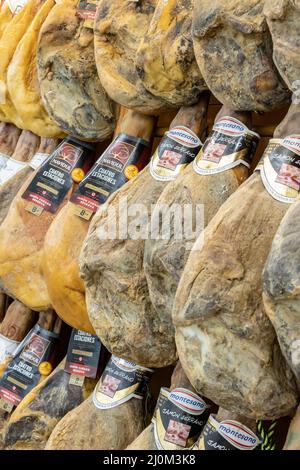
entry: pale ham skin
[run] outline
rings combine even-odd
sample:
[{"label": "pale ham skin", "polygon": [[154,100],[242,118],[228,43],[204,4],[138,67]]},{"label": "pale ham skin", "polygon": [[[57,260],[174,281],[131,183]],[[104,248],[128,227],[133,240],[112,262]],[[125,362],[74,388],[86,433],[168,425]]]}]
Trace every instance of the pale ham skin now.
[{"label": "pale ham skin", "polygon": [[300,450],[300,406],[299,406],[293,419],[290,425],[288,433],[285,444],[283,450]]},{"label": "pale ham skin", "polygon": [[[50,299],[54,309],[61,318],[67,323],[73,327],[92,333],[95,333],[88,316],[85,300],[85,289],[84,284],[79,275],[79,254],[90,225],[90,221],[85,220],[74,213],[75,209],[75,205],[69,202],[60,212],[51,225],[47,233],[44,246],[42,268]],[[138,137],[150,142],[155,123],[155,121],[153,117],[143,115],[131,110],[126,111],[123,107],[115,132],[116,137],[120,132],[134,137]]]},{"label": "pale ham skin", "polygon": [[138,76],[135,65],[138,48],[147,30],[158,0],[140,0],[139,2],[123,0],[99,0],[97,8],[97,12],[94,25],[94,36],[95,58],[99,76],[102,84],[109,96],[115,101],[123,106],[133,109],[146,114],[156,114],[169,108],[165,101],[156,97],[146,90]]},{"label": "pale ham skin", "polygon": [[[131,239],[129,233],[126,239],[103,240],[99,230],[115,220],[111,208],[118,210],[120,201],[126,197],[128,209],[132,204],[142,204],[150,216],[151,207],[157,200],[168,183],[154,179],[151,175],[148,165],[142,172],[111,196],[95,215],[82,248],[80,260],[80,267],[86,288],[86,300],[89,317],[96,333],[101,339],[104,345],[115,355],[137,363],[143,366],[152,368],[163,367],[174,363],[178,359],[173,338],[170,334],[169,325],[163,324],[152,306],[143,267],[143,259],[145,243],[143,239]],[[172,122],[170,128],[181,125],[190,128],[197,136],[202,136],[206,130],[206,112],[209,95],[205,92],[197,105],[181,108]],[[128,213],[128,225],[134,222],[136,215]],[[127,234],[124,219],[118,221],[121,229]]]},{"label": "pale ham skin", "polygon": [[300,42],[299,38],[300,32],[300,5],[299,0],[266,0],[264,11],[271,34],[273,42],[273,59],[280,73],[290,89],[296,93],[299,99],[299,86],[297,80],[299,80],[300,64]]},{"label": "pale ham skin", "polygon": [[18,142],[21,132],[21,130],[16,127],[12,124],[1,122],[0,125],[0,153],[3,153],[4,155],[11,156],[13,153]]},{"label": "pale ham skin", "polygon": [[[263,185],[259,171],[255,172],[223,205],[204,231],[204,244],[201,251],[192,251],[187,262],[177,291],[173,313],[173,320],[176,330],[176,342],[180,360],[187,375],[198,392],[208,397],[220,406],[250,418],[261,419],[276,419],[290,413],[297,404],[298,393],[292,373],[280,351],[275,332],[264,310],[262,299],[262,271],[270,249],[273,238],[284,215],[290,206],[271,197]],[[299,132],[299,120],[295,118],[299,111],[299,107],[291,107],[285,119],[276,129],[274,137],[283,137]]]},{"label": "pale ham skin", "polygon": [[144,428],[143,401],[138,399],[134,398],[119,406],[106,410],[96,409],[91,396],[76,408],[68,413],[57,425],[54,429],[45,447],[45,450],[122,450],[140,434]]},{"label": "pale ham skin", "polygon": [[8,423],[4,437],[4,448],[7,450],[43,450],[52,431],[60,420],[70,411],[75,408],[91,395],[99,377],[94,379],[86,378],[82,387],[69,384],[70,378],[70,374],[64,371],[65,358],[48,377],[31,391],[22,401],[12,414]]},{"label": "pale ham skin", "polygon": [[[144,267],[148,285],[151,302],[161,323],[169,333],[170,350],[175,348],[175,333],[172,321],[172,310],[175,296],[179,281],[190,252],[196,239],[200,233],[200,229],[188,241],[185,235],[185,227],[182,226],[183,237],[179,240],[175,238],[174,230],[179,228],[173,218],[171,222],[171,228],[165,224],[164,230],[160,225],[160,233],[169,231],[172,233],[164,233],[165,239],[161,236],[157,239],[149,239],[145,241],[144,258]],[[197,204],[202,204],[204,208],[203,228],[206,226],[221,206],[238,188],[243,181],[248,177],[249,171],[247,167],[242,165],[218,174],[208,175],[200,175],[196,173],[192,162],[187,168],[175,181],[168,184],[157,201],[158,212],[163,204],[169,207],[175,204],[183,208],[185,204],[189,204],[195,214]],[[249,128],[251,128],[251,113],[239,112],[223,106],[216,117],[215,123],[223,116],[230,116],[240,120]],[[160,354],[167,356],[168,352],[163,346]],[[155,210],[152,218],[155,220]]]},{"label": "pale ham skin", "polygon": [[[293,371],[299,386],[300,384],[300,322],[299,299],[299,289],[300,285],[299,266],[300,253],[299,244],[300,208],[300,203],[299,198],[296,202],[288,207],[288,210],[279,227],[273,241],[268,258],[265,265],[263,276],[264,304],[266,312],[275,329],[281,349],[289,365]],[[295,105],[294,121],[299,123],[300,130],[300,112]]]},{"label": "pale ham skin", "polygon": [[196,62],[193,49],[191,30],[193,6],[194,0],[158,0],[153,17],[137,51],[136,62],[136,68],[138,75],[146,89],[155,96],[164,100],[172,107],[186,105],[195,103],[206,86]]},{"label": "pale ham skin", "polygon": [[265,0],[205,0],[195,2],[193,21],[193,40],[195,56],[201,73],[209,88],[219,101],[235,109],[258,111],[268,111],[288,105],[290,101],[290,93],[279,74],[272,59],[272,41],[263,11]]},{"label": "pale ham skin", "polygon": [[37,52],[37,60],[38,76],[41,96],[47,112],[54,122],[66,133],[83,140],[103,141],[111,136],[115,127],[116,113],[116,106],[108,97],[101,85],[96,68],[93,43],[94,39],[93,29],[84,26],[85,21],[77,13],[78,0],[64,0],[54,5],[43,24],[40,31]]},{"label": "pale ham skin", "polygon": [[17,47],[19,42],[25,33],[35,15],[43,3],[44,0],[28,0],[28,2],[20,12],[14,15],[4,31],[0,39],[0,55],[1,59],[0,66],[0,120],[14,123],[17,127],[24,128],[24,124],[12,102],[7,87],[7,69]]},{"label": "pale ham skin", "polygon": [[11,11],[7,3],[6,3],[2,5],[0,12],[0,39],[6,27],[9,23],[13,16]]},{"label": "pale ham skin", "polygon": [[145,426],[144,421],[144,404],[142,400],[133,397],[128,401],[118,406],[108,409],[100,409],[94,406],[92,395],[80,405],[65,415],[59,422],[54,429],[45,447],[45,450],[123,450],[130,443],[141,433]]},{"label": "pale ham skin", "polygon": [[[41,100],[37,71],[37,49],[39,32],[50,11],[55,4],[55,0],[46,0],[38,11],[26,32],[19,43],[7,70],[7,85],[9,94],[13,104],[24,124],[24,128],[44,137],[63,137],[63,133],[55,123],[51,120],[44,107]],[[10,116],[7,112],[7,116],[13,120],[15,115]]]},{"label": "pale ham skin", "polygon": [[[154,425],[152,422],[125,450],[157,450],[154,434]],[[179,361],[176,366],[172,375],[170,389],[171,390],[178,387],[187,389],[193,392],[195,392],[186,375],[181,366]]]},{"label": "pale ham skin", "polygon": [[[0,184],[0,222],[1,224],[8,212],[10,206],[15,196],[23,183],[32,170],[26,166],[20,170],[17,174],[2,184]],[[12,159],[22,162],[28,162],[35,154],[40,144],[40,138],[28,131],[22,131],[13,152],[11,156]],[[9,126],[13,125],[7,124]]]},{"label": "pale ham skin", "polygon": [[280,345],[282,352],[293,371],[298,382],[300,385],[300,334],[299,289],[300,284],[299,271],[299,236],[300,214],[300,205],[298,201],[291,206],[283,219],[275,236],[272,245],[264,270],[264,303],[266,312],[275,329]]}]

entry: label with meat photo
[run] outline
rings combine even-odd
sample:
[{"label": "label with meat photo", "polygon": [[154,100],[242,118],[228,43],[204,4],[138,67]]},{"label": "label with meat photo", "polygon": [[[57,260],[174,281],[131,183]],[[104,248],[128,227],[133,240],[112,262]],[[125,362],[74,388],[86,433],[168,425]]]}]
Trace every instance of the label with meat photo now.
[{"label": "label with meat photo", "polygon": [[184,126],[177,126],[166,132],[152,158],[150,164],[150,172],[153,178],[160,181],[174,181],[181,171],[185,169],[188,164],[192,162],[201,149],[202,143],[195,133],[191,130]]},{"label": "label with meat photo", "polygon": [[49,159],[50,154],[37,152],[32,158],[29,163],[29,165],[33,170],[37,170],[42,164],[44,164],[47,159],[48,157]]},{"label": "label with meat photo", "polygon": [[210,415],[207,423],[205,426],[198,442],[193,450],[254,450],[261,441],[249,428],[236,421],[230,420],[226,420],[219,422],[214,415]]},{"label": "label with meat photo", "polygon": [[[44,210],[55,213],[73,184],[78,182],[84,177],[86,172],[91,167],[91,156],[94,150],[93,145],[68,137],[58,146],[37,172],[35,176],[22,196],[25,199],[29,201],[27,210],[35,215],[39,215]],[[32,205],[41,209],[37,211],[32,210]]]},{"label": "label with meat photo", "polygon": [[6,165],[0,172],[0,184],[2,184],[6,182],[19,172],[21,170],[29,164],[25,162],[18,161],[12,158],[9,158]]},{"label": "label with meat photo", "polygon": [[260,171],[262,181],[269,194],[278,201],[291,204],[296,200],[300,190],[300,135],[293,135],[282,139],[271,139],[267,148],[263,156],[256,169]]},{"label": "label with meat photo", "polygon": [[145,368],[134,363],[119,358],[113,355],[110,359],[93,393],[93,402],[96,407],[102,409],[109,409],[120,405],[133,398],[143,399],[147,391],[149,383],[153,370]]},{"label": "label with meat photo", "polygon": [[209,407],[199,396],[187,389],[181,388],[176,388],[171,391],[162,387],[152,420],[154,427],[154,435],[157,449],[162,450],[170,450],[191,449],[194,445],[201,433],[209,416]]},{"label": "label with meat photo", "polygon": [[260,136],[256,133],[250,130],[240,120],[227,116],[220,119],[214,126],[211,133],[205,142],[202,148],[193,163],[194,170],[199,174],[204,175],[216,174],[235,167],[241,164],[249,168],[258,144]]},{"label": "label with meat photo", "polygon": [[1,170],[6,167],[8,161],[10,157],[9,156],[2,153],[0,153],[0,183],[1,181]]},{"label": "label with meat photo", "polygon": [[108,197],[122,186],[130,179],[137,175],[139,171],[143,169],[148,162],[150,154],[150,143],[142,139],[129,136],[125,134],[119,134],[101,156],[98,159],[87,175],[82,181],[72,196],[71,201],[82,210],[82,214],[80,210],[75,212],[80,216],[89,220],[101,204],[105,203]]},{"label": "label with meat photo", "polygon": [[83,26],[88,28],[93,29],[94,21],[96,15],[97,5],[97,1],[95,0],[79,0],[76,12],[79,17],[85,20],[83,24]]},{"label": "label with meat photo", "polygon": [[36,325],[27,335],[17,348],[12,359],[0,380],[0,397],[3,401],[11,404],[16,407],[21,401],[39,382],[41,375],[49,375],[52,370],[51,361],[58,337],[58,335],[54,333],[44,329],[38,325]]},{"label": "label with meat photo", "polygon": [[20,343],[20,342],[12,340],[0,334],[0,364],[4,362],[7,358],[11,357],[17,348]]},{"label": "label with meat photo", "polygon": [[101,347],[101,342],[97,336],[77,329],[73,329],[71,335],[68,347],[66,362],[64,370],[68,373],[85,377],[95,378],[97,373],[98,365],[100,357]]}]

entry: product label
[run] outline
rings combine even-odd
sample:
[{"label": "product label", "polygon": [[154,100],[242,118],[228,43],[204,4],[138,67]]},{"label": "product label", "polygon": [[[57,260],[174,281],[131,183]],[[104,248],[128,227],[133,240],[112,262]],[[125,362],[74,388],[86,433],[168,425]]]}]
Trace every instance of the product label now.
[{"label": "product label", "polygon": [[205,142],[202,148],[193,163],[194,169],[198,174],[205,175],[216,174],[235,167],[241,164],[249,169],[259,141],[259,135],[251,131],[240,121],[231,117],[227,116],[220,119],[214,126],[211,133]]},{"label": "product label", "polygon": [[226,420],[219,422],[214,415],[210,415],[209,419],[201,435],[198,444],[193,448],[196,450],[251,450],[255,449],[260,442],[259,438],[248,428],[239,422],[231,420]]},{"label": "product label", "polygon": [[2,363],[8,358],[13,355],[14,352],[20,343],[20,342],[15,341],[8,338],[0,334],[0,364]]},{"label": "product label", "polygon": [[[26,190],[22,197],[30,202],[26,209],[35,215],[39,215],[44,210],[54,213],[56,212],[69,190],[71,189],[74,182],[79,182],[85,175],[86,170],[88,169],[91,162],[90,158],[93,151],[93,146],[83,143],[71,138],[66,138],[55,150],[38,171]],[[37,209],[33,210],[32,206]]]},{"label": "product label", "polygon": [[26,4],[28,0],[7,0],[7,2],[12,13],[12,14],[16,14],[20,12]]},{"label": "product label", "polygon": [[300,190],[300,135],[292,135],[282,139],[271,139],[267,148],[261,160],[256,169],[260,171],[263,184],[271,196],[278,201],[290,204],[296,200]]},{"label": "product label", "polygon": [[97,1],[95,0],[80,0],[77,7],[77,15],[81,18],[85,20],[84,23],[84,27],[88,28],[93,29],[94,21],[96,14],[97,5]]},{"label": "product label", "polygon": [[1,170],[0,175],[0,183],[2,184],[6,182],[19,172],[21,170],[29,164],[25,162],[18,161],[12,158],[9,158],[7,162],[5,167]]},{"label": "product label", "polygon": [[202,145],[201,141],[193,131],[184,126],[178,126],[169,130],[162,139],[150,162],[150,172],[153,178],[160,181],[171,181],[175,179],[181,171],[185,169],[188,164],[194,160]]},{"label": "product label", "polygon": [[157,449],[162,450],[179,450],[183,448],[191,449],[197,440],[209,416],[209,408],[203,400],[199,396],[187,389],[181,388],[176,388],[171,391],[162,387],[152,420],[154,424],[154,435]]},{"label": "product label", "polygon": [[99,206],[104,203],[110,195],[121,187],[130,179],[137,175],[140,170],[149,162],[150,143],[142,139],[129,136],[125,134],[120,134],[114,140],[98,160],[80,184],[72,196],[71,201],[80,208],[78,215],[89,220],[97,210]]},{"label": "product label", "polygon": [[153,371],[128,361],[112,356],[107,365],[102,375],[100,380],[95,389],[93,395],[93,401],[96,407],[102,409],[109,409],[121,405],[134,397],[138,399],[143,399],[145,393],[146,393],[149,381]]},{"label": "product label", "polygon": [[98,365],[100,357],[101,347],[101,342],[97,336],[77,329],[73,329],[71,335],[69,343],[66,362],[64,370],[69,373],[78,376],[94,378],[96,377]]},{"label": "product label", "polygon": [[0,154],[0,182],[1,180],[1,170],[6,166],[8,161],[10,157],[8,155],[1,153]]},{"label": "product label", "polygon": [[37,170],[46,160],[50,155],[46,153],[36,153],[32,158],[29,163],[29,165],[33,170]]},{"label": "product label", "polygon": [[49,375],[52,370],[50,361],[57,341],[58,335],[42,328],[38,325],[35,326],[24,339],[16,350],[13,358],[9,364],[5,372],[0,380],[0,398],[4,401],[16,406],[20,403],[23,398],[37,385],[40,379],[41,375]]}]

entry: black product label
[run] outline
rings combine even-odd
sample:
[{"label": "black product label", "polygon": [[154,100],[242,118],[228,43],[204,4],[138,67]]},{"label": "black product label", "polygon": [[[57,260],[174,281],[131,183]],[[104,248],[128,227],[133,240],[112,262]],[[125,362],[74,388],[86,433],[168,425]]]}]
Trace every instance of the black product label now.
[{"label": "black product label", "polygon": [[201,148],[202,144],[200,140],[194,132],[184,126],[178,126],[169,130],[164,136],[150,162],[150,171],[153,178],[160,181],[172,181],[178,176],[180,172],[184,170],[188,164],[192,162]]},{"label": "black product label", "polygon": [[260,171],[261,176],[264,186],[272,197],[278,201],[290,204],[294,202],[298,196],[300,189],[300,135],[292,135],[282,139],[271,139],[267,148],[261,160],[256,169]]},{"label": "black product label", "polygon": [[85,20],[84,25],[85,27],[93,29],[94,20],[96,15],[97,5],[97,1],[95,0],[80,0],[77,7],[77,15],[81,18]]},{"label": "black product label", "polygon": [[37,324],[28,334],[21,343],[15,352],[14,356],[0,380],[0,396],[4,401],[16,406],[20,403],[23,398],[37,385],[40,379],[41,375],[49,375],[52,370],[51,359],[57,341],[58,335],[42,328]]},{"label": "black product label", "polygon": [[150,143],[142,139],[129,136],[125,134],[119,134],[100,157],[84,179],[80,184],[72,196],[71,201],[78,206],[88,211],[89,217],[97,211],[98,207],[106,201],[110,195],[121,187],[130,179],[137,175],[140,170],[148,163],[150,151]]},{"label": "black product label", "polygon": [[142,400],[148,388],[148,384],[153,371],[128,361],[112,356],[107,365],[94,391],[93,397],[93,401],[96,407],[102,409],[109,409],[121,405],[134,397]]},{"label": "black product label", "polygon": [[44,210],[55,213],[73,184],[81,181],[85,175],[85,172],[90,168],[91,162],[91,155],[93,151],[93,146],[83,143],[71,138],[66,138],[54,151],[36,173],[35,176],[22,196],[22,197],[30,202],[28,210],[35,214],[37,211],[30,210],[31,205],[37,206],[40,210],[37,212],[37,216]]},{"label": "black product label", "polygon": [[97,374],[98,365],[100,357],[101,347],[101,343],[98,337],[80,330],[73,329],[71,335],[68,347],[66,363],[64,370],[70,374],[79,375],[86,377],[95,378]]},{"label": "black product label", "polygon": [[177,388],[171,391],[162,387],[158,400],[155,412],[152,421],[154,424],[154,433],[156,445],[159,450],[171,450],[190,449],[193,447],[204,427],[209,415],[209,406],[197,395],[189,390],[182,388]]},{"label": "black product label", "polygon": [[226,420],[219,422],[214,415],[210,415],[209,419],[202,433],[198,443],[194,448],[196,450],[251,450],[255,449],[260,442],[259,438],[248,428],[239,422],[231,420]]},{"label": "black product label", "polygon": [[257,147],[259,140],[259,135],[249,130],[243,123],[236,119],[229,116],[224,116],[214,126],[211,133],[204,143],[203,147],[194,162],[194,169],[198,174],[205,175],[216,174],[233,168],[241,164],[249,168]]}]

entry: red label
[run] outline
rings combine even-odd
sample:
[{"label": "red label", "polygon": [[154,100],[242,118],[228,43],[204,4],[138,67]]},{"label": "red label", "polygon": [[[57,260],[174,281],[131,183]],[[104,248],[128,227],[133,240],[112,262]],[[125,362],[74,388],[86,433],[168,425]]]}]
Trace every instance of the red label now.
[{"label": "red label", "polygon": [[[0,387],[0,394],[1,398],[10,403],[16,406],[21,402],[22,398],[10,391],[4,388]],[[17,389],[16,386],[15,389]]]}]

